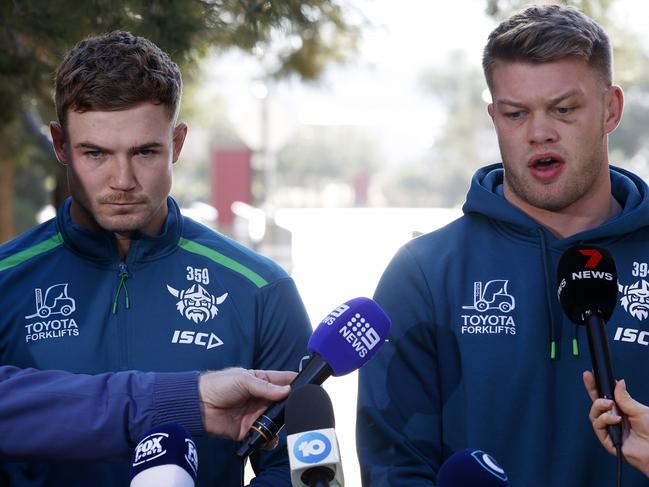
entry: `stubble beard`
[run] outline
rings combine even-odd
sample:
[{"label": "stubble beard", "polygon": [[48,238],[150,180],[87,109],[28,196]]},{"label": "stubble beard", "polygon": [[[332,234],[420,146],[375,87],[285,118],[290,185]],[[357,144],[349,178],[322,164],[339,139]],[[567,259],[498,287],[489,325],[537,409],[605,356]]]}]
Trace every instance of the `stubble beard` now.
[{"label": "stubble beard", "polygon": [[542,184],[530,177],[525,179],[527,168],[524,168],[523,177],[519,177],[515,170],[507,171],[508,164],[505,164],[505,183],[511,192],[528,205],[544,210],[554,212],[559,212],[569,207],[586,196],[601,175],[605,167],[603,163],[606,159],[605,146],[597,144],[588,154],[584,154],[575,164],[577,171],[572,174],[566,174],[572,167],[565,167],[562,175],[564,180],[547,184]]}]

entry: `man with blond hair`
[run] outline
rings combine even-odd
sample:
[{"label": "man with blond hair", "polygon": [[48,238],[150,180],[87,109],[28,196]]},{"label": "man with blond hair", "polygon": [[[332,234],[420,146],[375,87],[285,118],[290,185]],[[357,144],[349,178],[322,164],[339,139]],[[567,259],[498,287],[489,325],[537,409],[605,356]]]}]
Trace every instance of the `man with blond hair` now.
[{"label": "man with blond hair", "polygon": [[[482,449],[500,462],[513,486],[538,487],[614,486],[616,466],[594,439],[585,412],[590,401],[583,392],[582,371],[590,368],[590,354],[584,349],[585,333],[564,315],[557,298],[556,266],[564,250],[583,241],[607,248],[616,259],[621,287],[649,278],[646,271],[649,260],[649,187],[636,175],[608,164],[608,135],[619,125],[624,100],[621,89],[612,83],[610,42],[600,25],[576,9],[557,5],[532,6],[506,19],[491,32],[483,55],[483,68],[492,99],[488,107],[498,138],[502,162],[478,170],[472,179],[462,217],[443,228],[409,242],[397,254],[382,276],[374,297],[392,319],[391,338],[372,361],[360,371],[358,446],[364,486],[435,486],[441,464],[456,451],[471,448]],[[646,330],[649,324],[641,315],[629,314],[619,302],[607,328],[615,370],[647,400],[648,347],[622,339],[625,329]],[[638,472],[630,471],[623,482],[626,487],[647,486],[647,480]]]}]

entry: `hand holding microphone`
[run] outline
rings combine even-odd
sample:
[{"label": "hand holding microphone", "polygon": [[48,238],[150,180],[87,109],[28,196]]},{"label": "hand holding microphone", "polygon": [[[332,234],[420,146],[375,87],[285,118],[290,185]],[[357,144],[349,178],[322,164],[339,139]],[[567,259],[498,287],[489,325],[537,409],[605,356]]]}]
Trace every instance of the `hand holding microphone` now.
[{"label": "hand holding microphone", "polygon": [[289,384],[293,381],[297,374],[295,372],[281,371],[249,370],[240,368],[231,368],[219,371],[202,373],[199,378],[199,399],[206,432],[221,437],[236,440],[242,440],[257,417],[272,403],[286,398],[290,390]]},{"label": "hand holding microphone", "polygon": [[[558,264],[558,297],[565,312],[572,322],[586,326],[590,352],[596,386],[600,398],[613,400],[614,383],[610,355],[604,325],[610,318],[616,305],[618,289],[617,271],[611,255],[605,249],[590,245],[572,246],[565,251]],[[614,446],[620,449],[622,444],[622,432],[619,424],[607,426]]]},{"label": "hand holding microphone", "polygon": [[[607,429],[611,425],[622,425],[623,435],[623,444],[622,451],[627,462],[649,477],[649,408],[633,399],[628,392],[624,380],[618,381],[615,387],[615,403],[611,400],[598,398],[595,380],[591,372],[583,372],[584,384],[593,402],[589,415],[594,431],[600,442],[609,453],[616,454],[612,441]],[[618,409],[624,414],[626,420],[623,425],[621,416],[611,411],[614,404],[617,404]]]},{"label": "hand holding microphone", "polygon": [[[372,299],[360,297],[346,302],[329,313],[315,330],[308,344],[309,360],[291,383],[292,390],[307,384],[321,385],[330,375],[341,376],[360,368],[371,358],[388,336],[390,325],[390,320],[383,310]],[[286,400],[273,405],[257,418],[237,452],[240,457],[245,458],[254,450],[273,440],[284,423],[284,411]]]}]

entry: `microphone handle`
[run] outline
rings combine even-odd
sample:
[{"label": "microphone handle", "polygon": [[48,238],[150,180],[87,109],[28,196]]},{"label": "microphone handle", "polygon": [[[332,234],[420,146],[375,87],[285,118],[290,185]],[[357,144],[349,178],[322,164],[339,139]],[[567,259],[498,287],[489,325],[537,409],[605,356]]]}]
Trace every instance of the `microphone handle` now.
[{"label": "microphone handle", "polygon": [[[253,450],[270,441],[276,436],[284,424],[284,412],[287,400],[285,399],[268,408],[262,415],[257,418],[237,451],[237,455],[242,458],[248,457]],[[295,378],[291,384],[293,390],[301,386],[308,384],[321,385],[325,379],[332,375],[333,371],[327,362],[315,351],[302,370]]]},{"label": "microphone handle", "polygon": [[[600,398],[606,398],[614,401],[614,394],[615,382],[614,382],[610,356],[607,339],[604,329],[604,320],[600,314],[591,310],[587,310],[584,314],[593,369],[597,387]],[[622,433],[620,424],[607,426],[607,430],[615,447],[621,447],[622,443]],[[614,405],[614,414],[620,414],[617,410]]]}]

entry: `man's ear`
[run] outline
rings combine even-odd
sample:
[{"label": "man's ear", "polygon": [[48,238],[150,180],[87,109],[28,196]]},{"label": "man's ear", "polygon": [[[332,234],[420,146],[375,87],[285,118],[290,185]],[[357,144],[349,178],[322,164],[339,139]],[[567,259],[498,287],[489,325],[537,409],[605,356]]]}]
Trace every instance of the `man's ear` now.
[{"label": "man's ear", "polygon": [[623,111],[624,99],[622,90],[619,86],[613,85],[607,89],[605,97],[605,120],[606,132],[609,134],[615,130],[620,123]]},{"label": "man's ear", "polygon": [[50,130],[55,154],[57,159],[61,165],[66,166],[68,163],[68,159],[67,142],[65,136],[65,132],[62,126],[57,122],[50,122]]},{"label": "man's ear", "polygon": [[173,137],[173,146],[172,163],[176,163],[179,158],[186,136],[188,128],[187,123],[181,122],[174,128]]}]

